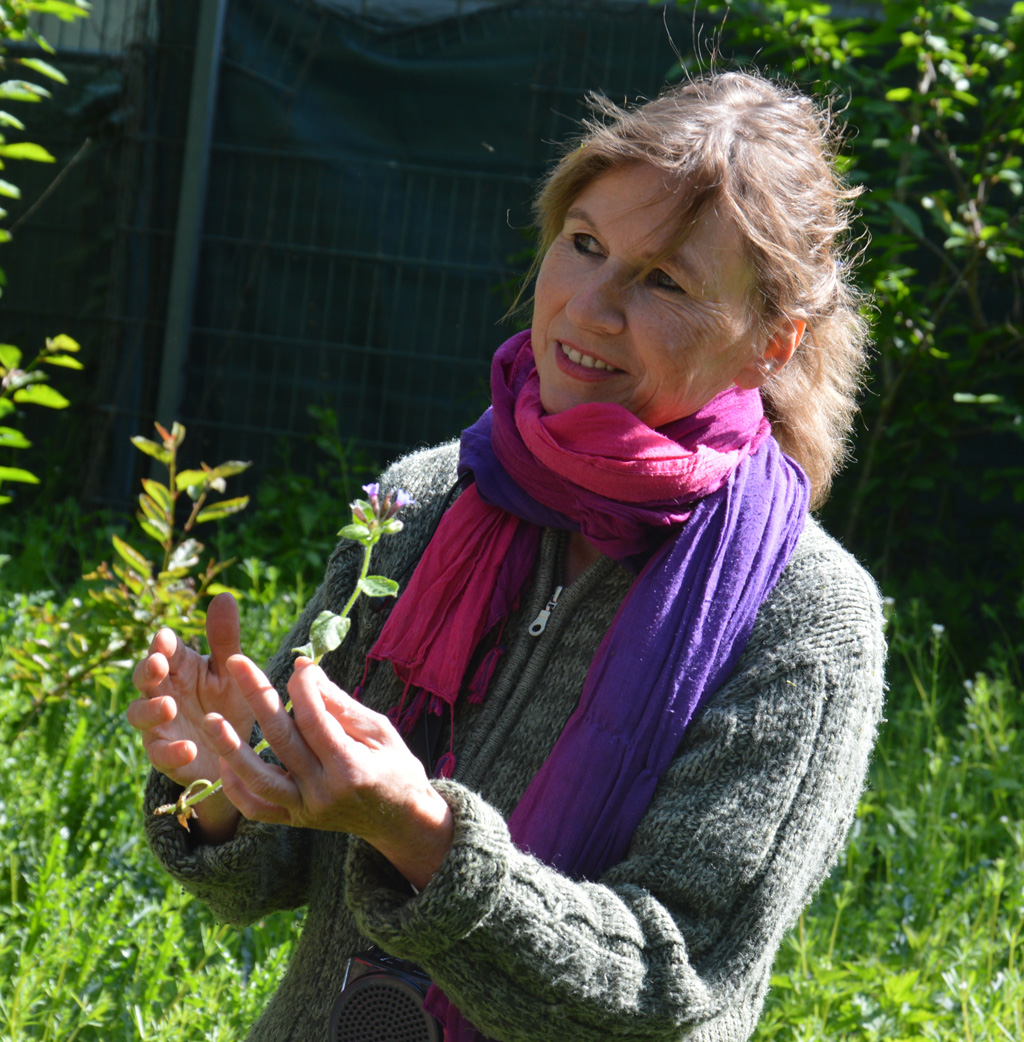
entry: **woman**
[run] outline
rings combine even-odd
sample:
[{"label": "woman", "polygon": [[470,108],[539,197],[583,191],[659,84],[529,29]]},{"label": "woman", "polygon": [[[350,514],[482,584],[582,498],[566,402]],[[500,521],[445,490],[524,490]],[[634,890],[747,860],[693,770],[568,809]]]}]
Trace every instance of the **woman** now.
[{"label": "woman", "polygon": [[[536,202],[542,241],[531,328],[500,347],[492,371],[493,407],[456,443],[406,457],[381,480],[414,496],[402,535],[380,544],[374,567],[405,586],[391,615],[361,600],[348,640],[319,667],[291,655],[319,611],[343,604],[357,576],[359,547],[341,544],[304,619],[264,675],[239,653],[237,615],[230,598],[216,598],[209,612],[210,657],[202,659],[163,630],[134,676],[142,697],[128,710],[153,762],[146,808],[170,801],[194,777],[223,775],[225,795],[203,803],[191,834],[166,817],[146,820],[151,845],[171,873],[226,921],[248,923],[275,909],[309,904],[307,920],[288,974],[249,1037],[257,1040],[323,1039],[349,956],[373,945],[420,965],[435,983],[427,1002],[452,1040],[747,1039],[755,1028],[779,942],[834,862],[853,817],[881,708],[884,648],[877,592],[868,576],[805,513],[823,499],[843,456],[866,339],[840,245],[852,193],[836,178],[827,143],[828,120],[806,99],[749,74],[710,75],[629,112],[598,101],[601,114],[549,175]],[[430,780],[399,734],[420,735],[429,720],[441,720],[440,737],[420,742],[441,776]],[[255,756],[245,741],[257,722],[286,771]],[[281,709],[286,686],[295,717]]]}]

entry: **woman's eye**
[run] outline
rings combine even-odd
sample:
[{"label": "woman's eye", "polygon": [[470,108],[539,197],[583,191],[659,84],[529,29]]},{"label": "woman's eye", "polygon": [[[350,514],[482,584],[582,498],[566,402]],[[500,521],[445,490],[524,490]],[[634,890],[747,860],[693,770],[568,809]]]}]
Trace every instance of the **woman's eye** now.
[{"label": "woman's eye", "polygon": [[573,245],[577,252],[590,255],[598,255],[600,252],[596,239],[591,235],[586,233],[575,233],[572,237]]},{"label": "woman's eye", "polygon": [[648,283],[656,288],[680,292],[684,292],[680,286],[666,273],[662,270],[657,268],[648,273],[647,279]]}]

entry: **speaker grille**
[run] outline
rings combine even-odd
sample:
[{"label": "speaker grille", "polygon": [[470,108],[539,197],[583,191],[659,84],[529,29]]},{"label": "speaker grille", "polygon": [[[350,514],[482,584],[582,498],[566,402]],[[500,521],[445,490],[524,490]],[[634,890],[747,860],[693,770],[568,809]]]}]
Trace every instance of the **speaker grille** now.
[{"label": "speaker grille", "polygon": [[347,987],[332,1011],[331,1042],[440,1042],[439,1024],[422,1007],[423,993],[399,976],[371,973],[357,979]]}]

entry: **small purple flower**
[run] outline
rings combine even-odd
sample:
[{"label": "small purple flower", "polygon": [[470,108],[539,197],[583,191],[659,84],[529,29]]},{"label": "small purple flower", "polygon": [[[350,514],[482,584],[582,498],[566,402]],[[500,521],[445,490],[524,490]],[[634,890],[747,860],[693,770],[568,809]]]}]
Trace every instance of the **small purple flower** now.
[{"label": "small purple flower", "polygon": [[380,512],[379,491],[380,490],[379,483],[372,483],[361,486],[368,497],[374,515],[379,516]]},{"label": "small purple flower", "polygon": [[383,520],[388,520],[395,517],[395,516],[401,508],[414,504],[414,500],[401,489],[396,489],[393,493],[389,492],[385,500],[381,514]]}]

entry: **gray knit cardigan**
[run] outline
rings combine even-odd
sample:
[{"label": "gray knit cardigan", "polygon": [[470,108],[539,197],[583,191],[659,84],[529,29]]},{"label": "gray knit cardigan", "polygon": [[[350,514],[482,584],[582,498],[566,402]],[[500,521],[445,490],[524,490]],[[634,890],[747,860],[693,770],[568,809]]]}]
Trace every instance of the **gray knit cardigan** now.
[{"label": "gray knit cardigan", "polygon": [[[834,863],[853,819],[882,707],[884,648],[879,595],[870,577],[811,519],[788,566],[758,615],[753,634],[733,674],[690,725],[622,860],[594,883],[570,880],[512,845],[505,822],[574,708],[592,657],[631,581],[625,569],[603,557],[564,592],[541,637],[526,631],[561,579],[560,537],[546,532],[530,588],[505,626],[503,655],[484,702],[459,711],[453,736],[458,763],[454,780],[434,783],[455,813],[455,843],[439,871],[417,896],[367,844],[350,836],[243,821],[232,841],[220,846],[195,845],[173,818],[149,816],[153,806],[176,798],[177,786],[153,771],[146,791],[146,828],[151,847],[173,877],[227,922],[246,925],[278,909],[309,906],[292,964],[249,1037],[252,1042],[327,1042],[329,1014],[349,955],[372,943],[421,965],[482,1032],[505,1042],[599,1042],[611,1039],[741,1042],[751,1035],[761,1010],[778,944]],[[372,569],[404,583],[432,532],[455,477],[456,445],[446,445],[401,459],[382,479],[383,488],[402,487],[417,499],[402,534],[380,543]],[[354,582],[361,548],[348,542],[334,552],[324,582],[268,671],[282,691],[290,671],[290,648],[305,642],[309,623],[324,608],[340,609]],[[329,675],[350,690],[363,678],[365,654],[383,624],[385,608],[361,599],[348,641],[323,661]],[[400,698],[401,687],[386,663],[371,670],[363,699],[383,710]]]}]

